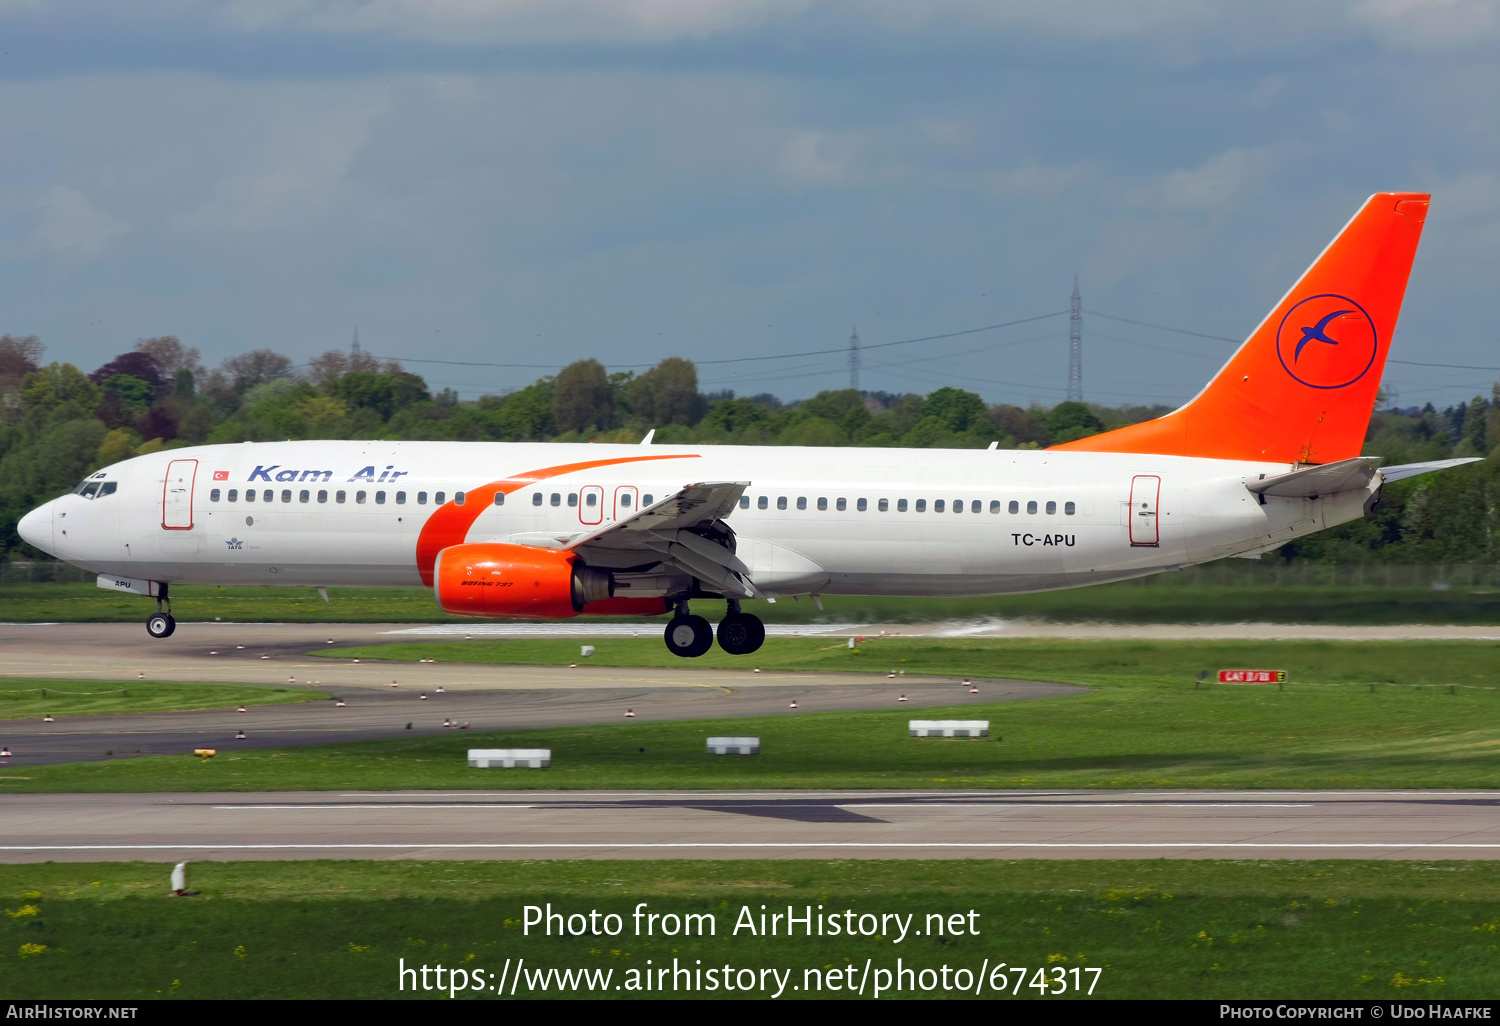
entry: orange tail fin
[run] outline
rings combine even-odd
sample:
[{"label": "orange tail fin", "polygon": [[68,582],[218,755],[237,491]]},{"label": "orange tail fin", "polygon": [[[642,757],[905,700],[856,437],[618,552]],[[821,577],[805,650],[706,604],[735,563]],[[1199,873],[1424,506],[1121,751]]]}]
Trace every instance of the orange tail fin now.
[{"label": "orange tail fin", "polygon": [[1359,455],[1430,199],[1425,193],[1385,193],[1373,195],[1200,394],[1165,417],[1052,447],[1061,450],[1163,454],[1285,463],[1329,463]]}]

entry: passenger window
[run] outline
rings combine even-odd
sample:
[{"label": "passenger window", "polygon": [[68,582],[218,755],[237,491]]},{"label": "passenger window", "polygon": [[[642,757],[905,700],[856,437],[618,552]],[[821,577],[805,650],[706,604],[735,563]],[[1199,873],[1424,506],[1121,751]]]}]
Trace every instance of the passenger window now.
[{"label": "passenger window", "polygon": [[310,490],[300,490],[299,497],[299,502],[306,503],[311,500],[311,495]]},{"label": "passenger window", "polygon": [[428,500],[428,494],[424,491],[418,491],[416,500],[418,505],[425,505]]},{"label": "passenger window", "polygon": [[843,497],[839,497],[836,502],[836,507],[838,511],[845,511],[847,508],[847,500]]},{"label": "passenger window", "polygon": [[234,502],[238,500],[238,489],[230,489],[227,495],[228,502]]},{"label": "passenger window", "polygon": [[215,488],[210,491],[210,500],[214,502],[220,501],[221,494],[220,489]]},{"label": "passenger window", "polygon": [[643,496],[643,506],[649,507],[653,502],[653,494],[648,493]]},{"label": "passenger window", "polygon": [[537,493],[533,493],[532,500],[533,506],[541,506],[543,503],[543,494],[539,492]]},{"label": "passenger window", "polygon": [[292,500],[292,492],[288,489],[283,489],[281,496],[281,501],[284,503],[290,503]]},{"label": "passenger window", "polygon": [[445,503],[446,499],[446,492],[439,491],[434,494],[434,504],[441,505]]},{"label": "passenger window", "polygon": [[363,490],[355,492],[355,502],[358,504],[365,504],[367,497],[367,493]]},{"label": "passenger window", "polygon": [[[494,494],[493,501],[493,505],[498,506],[503,506],[505,501],[505,493],[498,491]],[[404,501],[399,493],[398,495],[398,501]]]},{"label": "passenger window", "polygon": [[971,512],[977,514],[982,511],[982,501],[977,499],[971,501]]},{"label": "passenger window", "polygon": [[552,506],[557,507],[561,505],[561,493],[551,493],[550,499],[550,503]]},{"label": "passenger window", "polygon": [[915,503],[915,512],[925,512],[927,507],[927,503],[925,499],[918,499]]},{"label": "passenger window", "polygon": [[906,512],[908,507],[908,502],[906,498],[902,498],[897,500],[897,512]]},{"label": "passenger window", "polygon": [[757,508],[763,510],[768,509],[769,505],[769,497],[763,495],[758,497],[757,502]]},{"label": "passenger window", "polygon": [[801,497],[798,497],[796,505],[798,510],[803,510],[807,509],[807,500],[805,496]]},{"label": "passenger window", "polygon": [[[623,508],[629,508],[632,504],[632,495],[628,492],[620,494],[620,506]],[[741,507],[748,507],[748,498],[742,496],[741,501]]]},{"label": "passenger window", "polygon": [[940,499],[934,500],[933,507],[933,511],[939,513],[945,512],[945,500]]},{"label": "passenger window", "polygon": [[102,484],[99,493],[100,497],[112,494],[117,490],[117,482],[111,481],[107,481]]},{"label": "passenger window", "polygon": [[1048,501],[1046,504],[1046,513],[1049,515],[1055,515],[1057,511],[1057,503],[1054,501]]},{"label": "passenger window", "polygon": [[817,503],[817,508],[820,510],[827,510],[828,506],[828,502],[826,497],[819,497]]},{"label": "passenger window", "polygon": [[1076,511],[1076,505],[1074,501],[1067,501],[1064,505],[1064,514],[1070,516],[1075,515]]},{"label": "passenger window", "polygon": [[1001,510],[1001,502],[998,500],[992,500],[990,503],[989,510],[991,514],[998,514]]},{"label": "passenger window", "polygon": [[321,504],[326,504],[328,501],[329,494],[327,490],[319,490],[317,497],[317,501]]},{"label": "passenger window", "polygon": [[578,493],[569,493],[567,499],[567,505],[571,508],[577,507],[578,503]]},{"label": "passenger window", "polygon": [[1038,510],[1038,506],[1037,501],[1033,500],[1027,502],[1026,512],[1029,514],[1036,514]]},{"label": "passenger window", "polygon": [[270,489],[262,490],[262,501],[266,502],[270,502],[274,501],[274,492]]},{"label": "passenger window", "polygon": [[245,492],[245,502],[254,502],[256,499],[256,491],[253,489],[247,489]]},{"label": "passenger window", "polygon": [[466,493],[462,491],[458,491],[454,493],[454,505],[461,506],[465,505]]},{"label": "passenger window", "polygon": [[585,504],[589,507],[593,507],[597,505],[597,493],[593,492],[588,492],[585,497]]},{"label": "passenger window", "polygon": [[889,500],[885,498],[878,499],[878,511],[885,512],[889,510]]},{"label": "passenger window", "polygon": [[375,502],[378,504],[384,504],[386,501],[386,492],[382,490],[375,492]]},{"label": "passenger window", "polygon": [[[750,506],[750,497],[741,494],[738,505],[742,509],[748,509]],[[622,496],[623,501],[621,505],[628,505],[628,496]]]},{"label": "passenger window", "polygon": [[786,510],[788,506],[788,501],[786,496],[780,496],[777,500],[777,506],[778,510]]},{"label": "passenger window", "polygon": [[1019,502],[1015,500],[1011,500],[1008,505],[1008,512],[1011,514],[1018,514],[1020,509]]},{"label": "passenger window", "polygon": [[864,498],[858,498],[856,505],[857,510],[862,512],[867,510],[868,506],[867,500]]},{"label": "passenger window", "polygon": [[960,499],[958,500],[954,500],[953,509],[955,513],[962,513],[964,510],[964,501]]},{"label": "passenger window", "polygon": [[345,503],[347,498],[347,493],[343,490],[339,490],[335,492],[335,502],[341,504]]},{"label": "passenger window", "polygon": [[397,504],[405,504],[407,500],[407,493],[403,491],[397,491],[395,494],[395,500]]}]

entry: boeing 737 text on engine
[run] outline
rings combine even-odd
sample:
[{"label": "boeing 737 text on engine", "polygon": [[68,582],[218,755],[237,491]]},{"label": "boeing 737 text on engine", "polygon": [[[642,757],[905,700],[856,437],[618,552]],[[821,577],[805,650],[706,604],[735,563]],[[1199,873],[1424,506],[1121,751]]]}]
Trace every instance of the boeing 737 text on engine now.
[{"label": "boeing 737 text on engine", "polygon": [[729,653],[753,653],[765,638],[761,621],[740,606],[744,600],[823,594],[942,596],[1027,592],[1117,581],[1229,556],[1251,556],[1368,513],[1384,483],[1466,462],[1462,459],[1384,468],[1359,454],[1430,199],[1424,194],[1386,193],[1371,197],[1206,387],[1186,405],[1164,417],[1040,451],[355,441],[297,441],[183,448],[134,458],[92,474],[73,491],[27,514],[18,528],[29,544],[99,574],[99,586],[157,598],[147,629],[158,638],[172,634],[171,584],[429,587],[444,610],[470,616],[560,618],[581,614],[672,614],[664,635],[671,652],[696,657],[711,648],[716,632],[689,604],[701,598],[727,601],[717,641]]}]

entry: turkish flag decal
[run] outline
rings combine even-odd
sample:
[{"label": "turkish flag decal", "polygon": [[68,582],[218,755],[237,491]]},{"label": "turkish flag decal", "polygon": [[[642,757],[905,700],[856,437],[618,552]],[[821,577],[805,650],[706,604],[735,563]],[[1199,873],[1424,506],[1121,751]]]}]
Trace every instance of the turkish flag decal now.
[{"label": "turkish flag decal", "polygon": [[229,472],[225,471],[215,471],[213,474],[213,480],[218,481],[227,481],[229,478]]}]

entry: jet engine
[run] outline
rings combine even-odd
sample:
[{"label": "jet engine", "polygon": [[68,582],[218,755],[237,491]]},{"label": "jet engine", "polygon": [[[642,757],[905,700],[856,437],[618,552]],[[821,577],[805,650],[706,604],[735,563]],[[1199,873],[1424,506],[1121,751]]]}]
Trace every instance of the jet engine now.
[{"label": "jet engine", "polygon": [[445,548],[437,556],[434,575],[434,590],[439,606],[447,613],[470,616],[551,619],[572,617],[579,613],[655,615],[667,609],[664,599],[614,599],[614,578],[610,571],[588,566],[574,552],[500,543],[471,543]]}]

